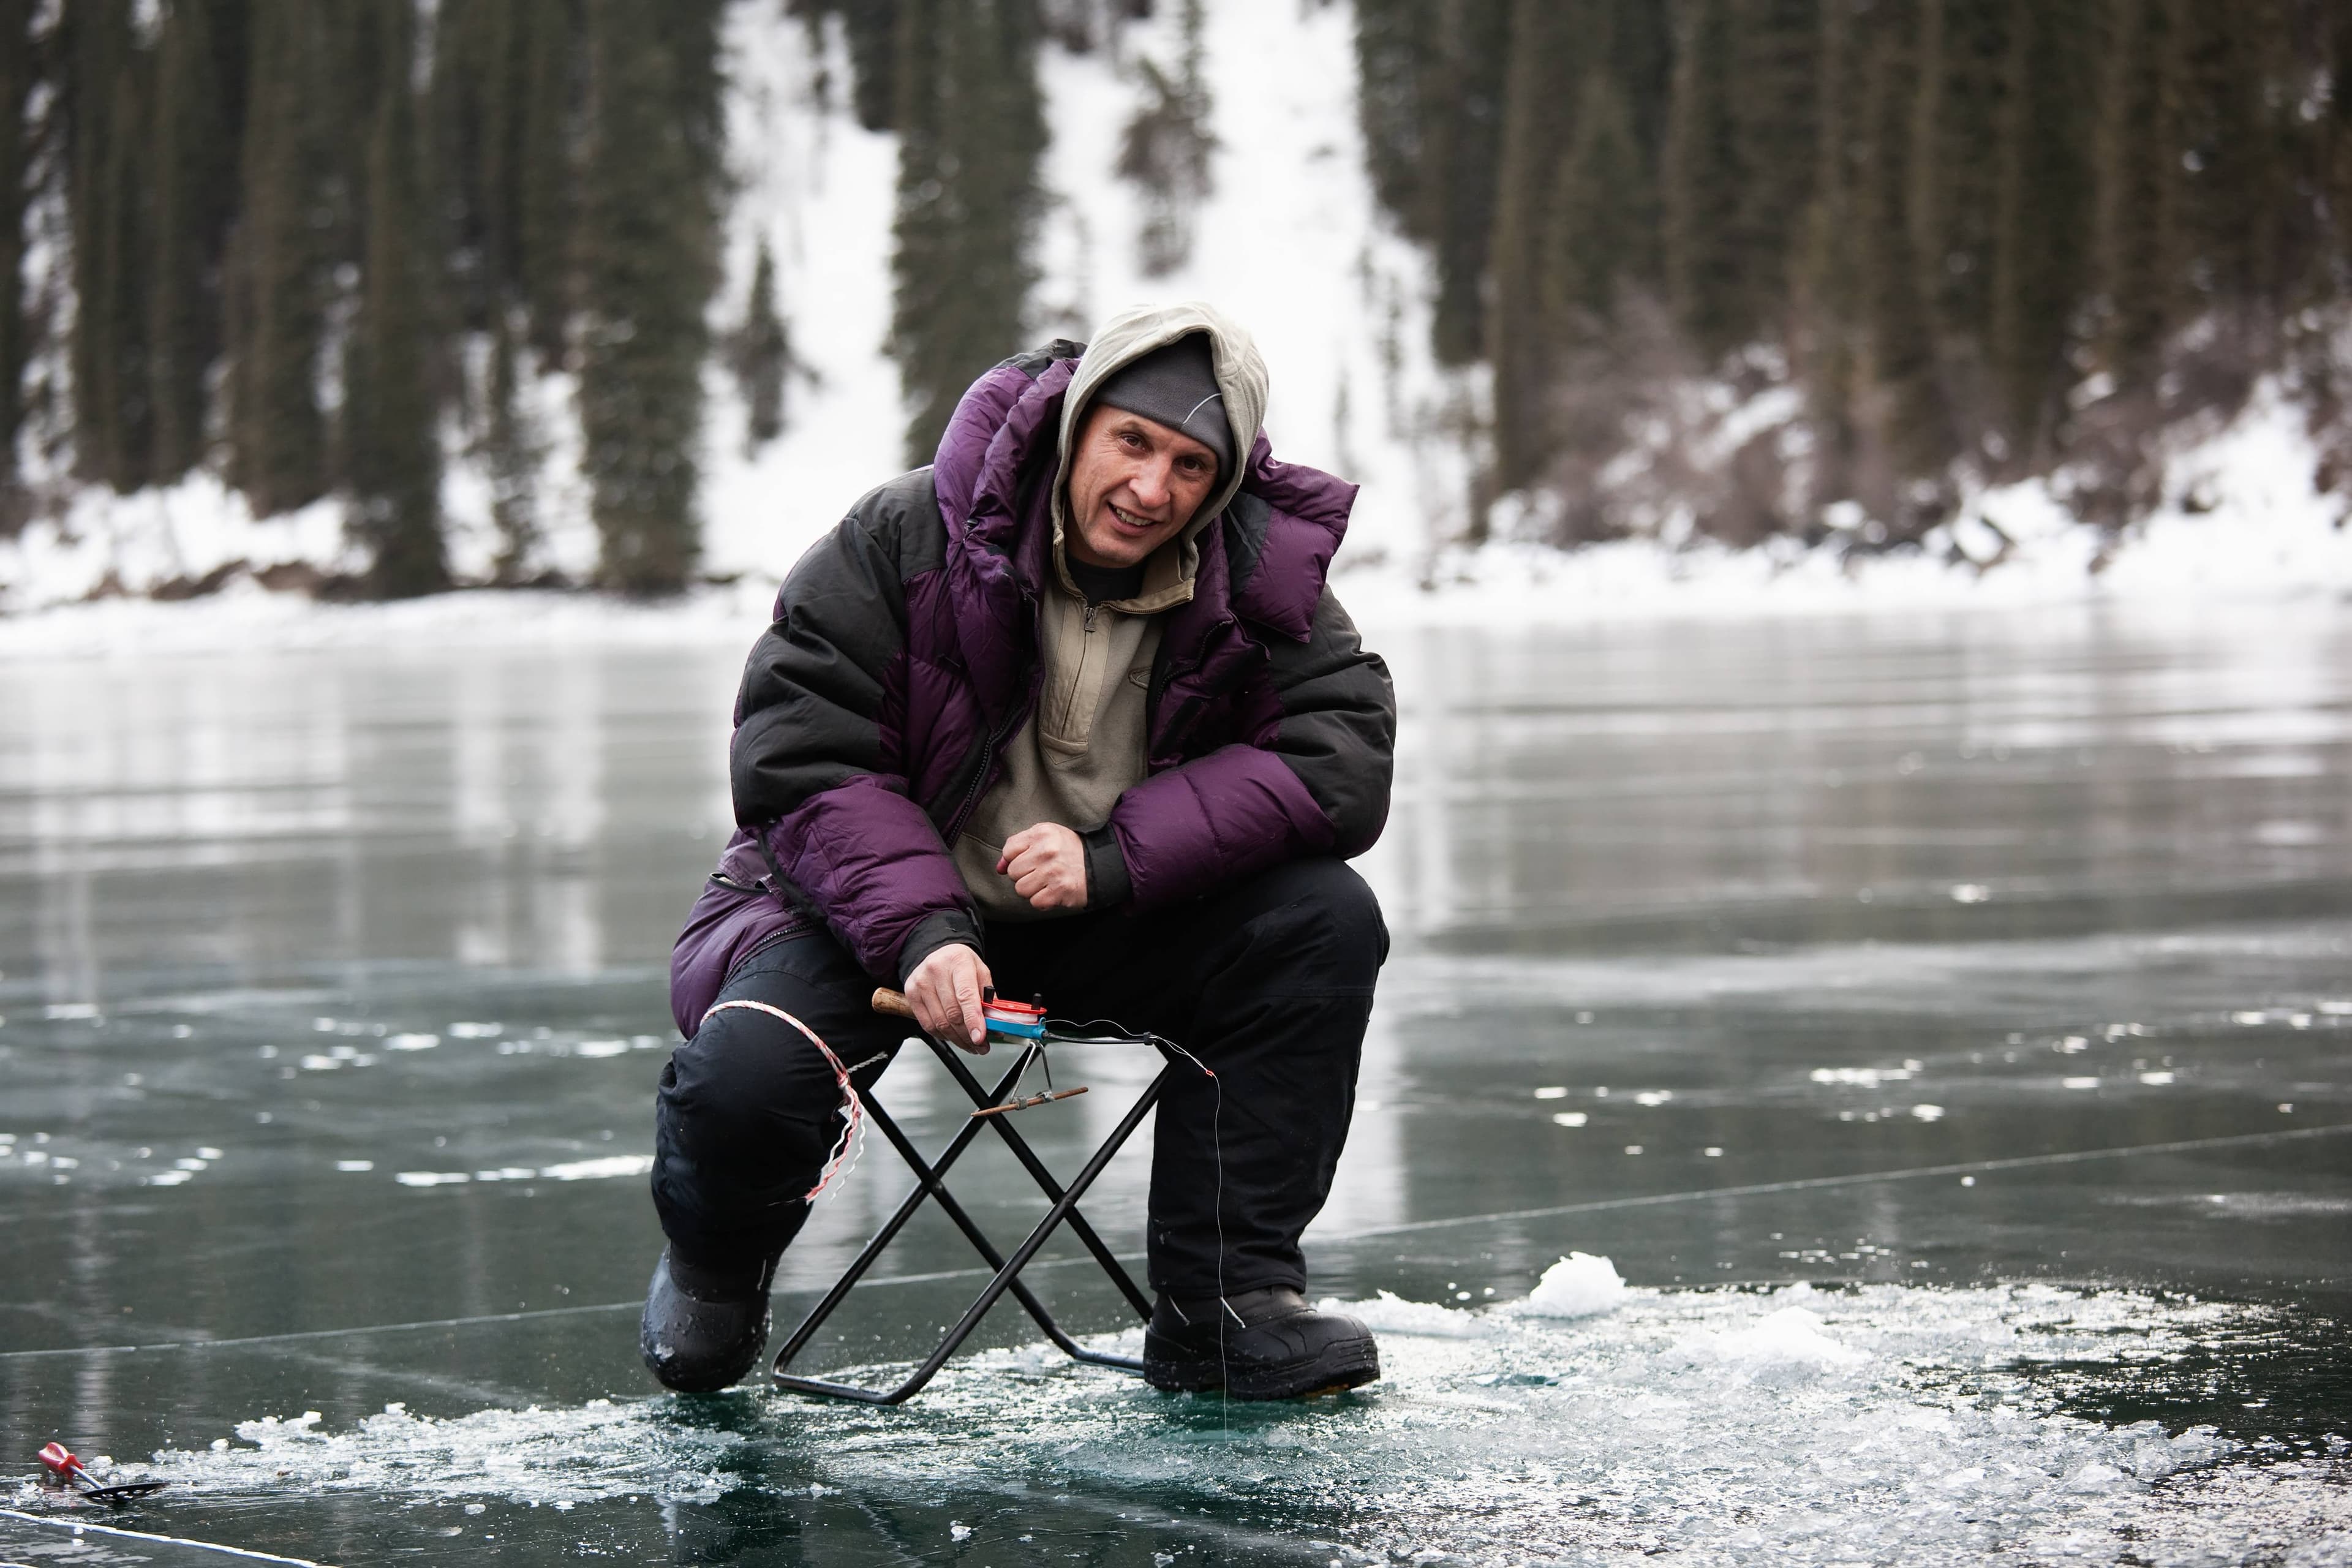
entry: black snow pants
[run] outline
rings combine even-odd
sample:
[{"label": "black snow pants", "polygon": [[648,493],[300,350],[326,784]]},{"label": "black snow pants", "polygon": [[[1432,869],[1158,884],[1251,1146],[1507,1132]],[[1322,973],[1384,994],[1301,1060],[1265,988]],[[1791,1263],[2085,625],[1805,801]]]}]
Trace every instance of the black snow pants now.
[{"label": "black snow pants", "polygon": [[[1293,861],[1186,904],[1138,915],[1117,910],[989,927],[987,960],[1001,994],[1044,997],[1053,1016],[1078,1020],[1103,1017],[1166,1036],[1214,1068],[1216,1081],[1187,1069],[1172,1076],[1157,1111],[1148,1223],[1149,1282],[1158,1291],[1185,1299],[1217,1295],[1221,1275],[1224,1293],[1307,1282],[1298,1237],[1327,1200],[1352,1112],[1361,1045],[1388,935],[1370,889],[1343,862],[1323,858]],[[691,1262],[719,1267],[772,1255],[791,1241],[809,1212],[803,1198],[841,1128],[839,1093],[829,1065],[791,1026],[751,1009],[713,1014],[665,1067],[658,1093],[653,1196],[672,1249]],[[828,931],[783,938],[743,960],[719,996],[757,1000],[794,1015],[826,1040],[862,1090],[871,1086],[907,1034],[906,1023],[870,1011],[871,982]]]}]

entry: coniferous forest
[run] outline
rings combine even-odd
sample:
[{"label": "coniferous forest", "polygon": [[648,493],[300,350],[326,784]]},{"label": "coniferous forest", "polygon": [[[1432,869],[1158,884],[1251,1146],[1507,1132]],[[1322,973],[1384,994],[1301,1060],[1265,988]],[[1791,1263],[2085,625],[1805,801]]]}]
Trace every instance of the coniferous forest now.
[{"label": "coniferous forest", "polygon": [[[1475,386],[1474,540],[1507,497],[1560,544],[1654,531],[1669,511],[1732,545],[1846,530],[1849,547],[1901,548],[1951,516],[1963,485],[2043,474],[2085,522],[2119,527],[2155,504],[2164,431],[2241,405],[2265,375],[2286,378],[2352,486],[2343,309],[2352,279],[2352,10],[2335,0],[1354,0],[1361,131],[1377,199],[1431,263],[1431,352]],[[731,333],[709,327],[728,195],[719,0],[0,0],[0,533],[44,502],[12,473],[22,432],[45,431],[79,481],[127,493],[209,467],[267,516],[337,497],[364,566],[320,591],[401,596],[450,582],[437,500],[444,461],[462,451],[489,477],[502,581],[527,582],[540,529],[538,387],[569,376],[605,587],[660,594],[693,580],[705,363],[735,371],[755,442],[783,427],[793,338],[764,247]],[[734,0],[771,5],[847,42],[846,111],[898,139],[891,326],[910,461],[924,460],[964,384],[1032,333],[1045,119],[1038,56],[1152,10],[1152,0]],[[1147,194],[1146,275],[1182,266],[1213,152],[1199,0],[1159,0],[1183,10],[1183,58],[1145,68],[1144,101],[1118,140],[1118,173]],[[1696,458],[1691,389],[1740,403],[1777,393],[1792,412]]]},{"label": "coniferous forest", "polygon": [[[725,0],[456,0],[428,11],[406,0],[76,0],[63,6],[0,3],[1,241],[21,260],[27,208],[54,194],[66,215],[69,311],[26,293],[22,268],[1,267],[0,430],[11,453],[27,396],[58,396],[79,478],[127,492],[213,462],[265,516],[337,494],[369,565],[341,592],[402,596],[447,584],[437,498],[442,454],[453,435],[485,457],[511,568],[527,560],[532,525],[530,379],[559,368],[574,374],[604,584],[631,593],[675,590],[692,572],[706,302],[714,282],[722,160],[718,30]],[[42,327],[59,334],[69,374],[37,386],[25,374]]]},{"label": "coniferous forest", "polygon": [[[2329,0],[1357,0],[1362,122],[1379,195],[1436,262],[1435,353],[1491,370],[1489,494],[1532,488],[1549,497],[1552,536],[1568,544],[1643,528],[1663,500],[1690,500],[1698,527],[1736,544],[1786,531],[1816,536],[1843,510],[1870,518],[1870,545],[1904,545],[1951,514],[1955,476],[2057,475],[2069,508],[2087,521],[2117,526],[2154,501],[2152,443],[2168,426],[2240,405],[2264,373],[2291,374],[2321,426],[2342,426],[2343,369],[2332,362],[2352,260],[2352,9]],[[1711,473],[1675,473],[1671,449],[1630,480],[1611,466],[1646,426],[1673,425],[1675,391],[1706,380],[1746,395],[1781,385],[1801,395],[1802,416],[1748,439]]]}]

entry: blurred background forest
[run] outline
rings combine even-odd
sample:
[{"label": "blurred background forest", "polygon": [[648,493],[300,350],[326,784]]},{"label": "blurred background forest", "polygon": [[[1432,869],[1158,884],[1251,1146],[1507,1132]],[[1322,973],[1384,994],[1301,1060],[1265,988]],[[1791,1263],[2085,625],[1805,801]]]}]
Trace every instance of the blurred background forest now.
[{"label": "blurred background forest", "polygon": [[[963,384],[1004,353],[1125,301],[1055,296],[1055,236],[1121,254],[1131,284],[1215,290],[1196,250],[1305,193],[1232,189],[1262,152],[1218,127],[1233,83],[1212,25],[1245,0],[0,0],[0,537],[89,531],[92,493],[133,496],[202,480],[252,518],[331,516],[332,548],[105,577],[89,592],[206,593],[236,574],[331,596],[405,596],[467,582],[672,592],[698,579],[712,467],[748,460],[861,371],[807,353],[812,321],[847,307],[783,287],[795,263],[752,211],[762,150],[730,109],[764,51],[798,50],[803,113],[887,141],[896,170],[863,163],[888,232],[887,317],[866,338],[896,384],[892,457],[922,462]],[[1352,121],[1316,144],[1319,182],[1360,181],[1416,272],[1389,297],[1370,289],[1354,330],[1386,393],[1337,380],[1329,461],[1382,441],[1455,450],[1421,548],[1511,537],[1564,547],[1636,535],[1894,552],[1941,539],[1983,487],[2035,479],[2085,529],[2120,531],[2168,498],[2167,445],[2277,388],[2304,423],[2316,489],[2352,491],[2352,6],[2323,0],[1265,0],[1284,26],[1348,29]],[[1047,174],[1053,148],[1093,144],[1123,190],[1114,235]],[[1107,61],[1118,98],[1055,96],[1046,78],[1068,59]],[[575,510],[593,525],[593,554],[555,563],[545,542]],[[452,552],[452,506],[481,512],[470,556]],[[1276,273],[1301,264],[1265,243],[1244,266]],[[856,490],[807,503],[835,516]]]}]

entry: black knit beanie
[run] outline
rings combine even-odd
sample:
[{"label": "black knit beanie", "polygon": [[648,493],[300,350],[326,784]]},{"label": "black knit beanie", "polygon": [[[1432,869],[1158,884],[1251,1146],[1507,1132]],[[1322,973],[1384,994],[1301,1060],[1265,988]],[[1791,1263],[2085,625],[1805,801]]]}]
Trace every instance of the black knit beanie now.
[{"label": "black knit beanie", "polygon": [[1210,340],[1205,333],[1194,332],[1145,354],[1111,374],[1094,394],[1094,403],[1137,414],[1178,431],[1209,447],[1217,457],[1220,477],[1232,473],[1234,458],[1234,439],[1214,369]]}]

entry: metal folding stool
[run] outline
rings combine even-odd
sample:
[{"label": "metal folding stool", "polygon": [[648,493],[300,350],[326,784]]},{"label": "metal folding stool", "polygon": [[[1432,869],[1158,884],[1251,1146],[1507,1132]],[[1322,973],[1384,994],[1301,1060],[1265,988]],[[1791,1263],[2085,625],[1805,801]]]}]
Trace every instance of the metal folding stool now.
[{"label": "metal folding stool", "polygon": [[[1152,1303],[1076,1207],[1079,1201],[1159,1100],[1181,1056],[1159,1036],[1147,1034],[1055,1035],[1049,1030],[1044,1038],[1023,1044],[1011,1068],[991,1090],[964,1065],[958,1049],[926,1034],[922,1037],[980,1112],[998,1107],[1049,1044],[1149,1044],[1160,1053],[1162,1068],[1066,1189],[1060,1184],[1004,1113],[970,1117],[934,1161],[926,1162],[907,1134],[870,1095],[863,1096],[865,1110],[915,1173],[918,1184],[783,1344],[772,1363],[772,1380],[781,1388],[883,1405],[900,1404],[923,1388],[1003,1295],[1010,1292],[1057,1347],[1079,1362],[1140,1373],[1141,1360],[1086,1349],[1070,1337],[1019,1277],[1054,1232],[1066,1223],[1138,1313],[1148,1322]],[[995,1272],[979,1296],[908,1377],[894,1388],[877,1389],[789,1373],[786,1369],[927,1199],[935,1201]],[[1001,1253],[944,1184],[946,1173],[978,1136],[983,1121],[993,1127],[1052,1204],[1046,1214],[1008,1257]],[[907,1016],[904,1002],[895,993],[877,992],[876,1009]]]}]

